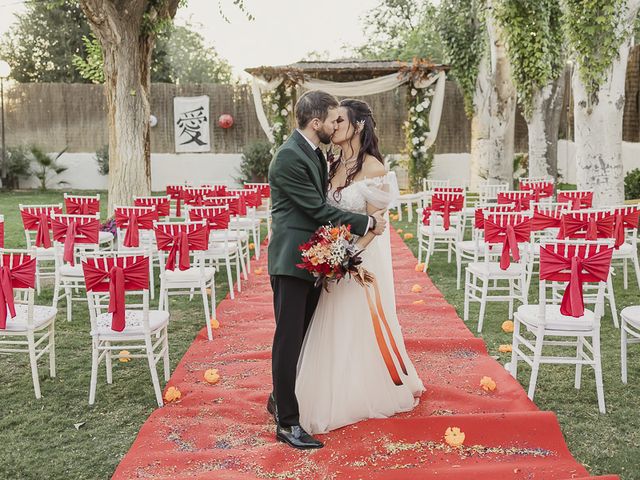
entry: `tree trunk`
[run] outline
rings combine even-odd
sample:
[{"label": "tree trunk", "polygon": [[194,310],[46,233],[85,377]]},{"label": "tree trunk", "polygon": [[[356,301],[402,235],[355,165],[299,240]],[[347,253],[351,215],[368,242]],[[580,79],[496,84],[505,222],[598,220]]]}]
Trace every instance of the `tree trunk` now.
[{"label": "tree trunk", "polygon": [[507,183],[512,186],[513,178],[514,140],[515,127],[516,89],[511,77],[510,64],[507,56],[503,39],[500,31],[488,8],[487,15],[487,28],[489,36],[491,60],[492,91],[490,105],[491,118],[490,129],[490,153],[488,173],[488,180],[492,183]]},{"label": "tree trunk", "polygon": [[531,117],[527,123],[528,129],[529,153],[529,177],[552,177],[555,181],[557,177],[557,148],[559,125],[565,86],[565,77],[564,72],[558,78],[540,90],[534,95],[532,112]]},{"label": "tree trunk", "polygon": [[150,7],[148,0],[131,0],[124,2],[113,0],[81,0],[81,5],[87,17],[92,30],[100,42],[104,57],[105,91],[108,110],[109,138],[109,188],[108,211],[112,214],[114,205],[131,205],[135,195],[149,195],[151,187],[149,106],[151,54],[155,43],[155,35],[150,27],[144,27],[143,22],[152,23],[162,18],[174,18],[179,0],[171,0],[162,4],[160,11]]},{"label": "tree trunk", "polygon": [[[633,41],[633,35],[628,33],[619,48],[619,55],[613,62],[607,77],[598,90],[598,100],[595,104],[590,102],[585,88],[579,76],[578,68],[575,68],[572,81],[574,97],[575,139],[578,189],[594,190],[594,205],[603,206],[621,204],[624,200],[624,183],[622,157],[622,126],[625,97],[625,77],[629,51]],[[627,5],[627,15],[621,22],[620,28],[632,33],[632,27],[640,6],[640,0],[628,0]]]},{"label": "tree trunk", "polygon": [[487,179],[490,153],[490,104],[491,86],[489,57],[487,52],[483,57],[480,63],[473,100],[474,108],[474,113],[471,122],[471,139],[470,188],[473,191],[477,191],[480,183]]}]

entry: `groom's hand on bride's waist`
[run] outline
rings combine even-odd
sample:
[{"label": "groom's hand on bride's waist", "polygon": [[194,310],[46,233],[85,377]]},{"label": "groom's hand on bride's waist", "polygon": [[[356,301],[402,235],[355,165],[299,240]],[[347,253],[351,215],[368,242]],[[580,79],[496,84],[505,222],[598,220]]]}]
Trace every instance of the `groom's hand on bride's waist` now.
[{"label": "groom's hand on bride's waist", "polygon": [[387,211],[384,208],[373,213],[370,217],[370,221],[369,225],[370,229],[374,234],[379,235],[383,233],[386,228],[387,222],[383,214]]}]

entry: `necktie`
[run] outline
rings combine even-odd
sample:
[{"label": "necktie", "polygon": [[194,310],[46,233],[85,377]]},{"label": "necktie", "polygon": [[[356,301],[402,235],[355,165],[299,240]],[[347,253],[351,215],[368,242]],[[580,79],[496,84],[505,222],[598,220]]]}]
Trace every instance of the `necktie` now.
[{"label": "necktie", "polygon": [[320,160],[322,176],[323,188],[325,192],[326,192],[328,185],[327,165],[326,160],[322,151],[320,147],[315,148],[315,152],[319,160]]}]

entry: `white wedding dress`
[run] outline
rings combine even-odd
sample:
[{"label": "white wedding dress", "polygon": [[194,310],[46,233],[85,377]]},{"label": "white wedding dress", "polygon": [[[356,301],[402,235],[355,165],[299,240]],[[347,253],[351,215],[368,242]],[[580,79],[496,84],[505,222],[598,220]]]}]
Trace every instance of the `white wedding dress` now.
[{"label": "white wedding dress", "polygon": [[[407,355],[396,311],[389,228],[382,235],[375,237],[362,254],[364,268],[375,275],[379,286],[381,305],[393,338],[390,339],[383,325],[376,336],[370,306],[364,288],[349,277],[330,285],[328,292],[323,290],[304,341],[298,364],[296,391],[300,414],[300,425],[311,434],[322,433],[369,418],[382,418],[410,410],[416,405],[424,387]],[[343,189],[338,203],[334,200],[332,190],[328,195],[328,203],[347,211],[366,213],[367,203],[379,208],[387,208],[397,194],[396,174],[390,173],[383,177],[358,181]],[[384,342],[395,366],[390,368],[385,362],[379,342],[380,334],[384,335]],[[392,379],[391,370],[400,377],[401,385],[396,385]],[[394,354],[393,341],[397,347],[402,364]],[[369,287],[372,300],[375,305],[374,288]],[[403,362],[407,374],[401,370]]]}]

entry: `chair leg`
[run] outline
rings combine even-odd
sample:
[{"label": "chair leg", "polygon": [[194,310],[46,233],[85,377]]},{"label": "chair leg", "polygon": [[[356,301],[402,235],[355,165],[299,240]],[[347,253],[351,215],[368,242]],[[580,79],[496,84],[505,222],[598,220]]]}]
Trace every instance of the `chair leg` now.
[{"label": "chair leg", "polygon": [[150,278],[149,276],[150,284],[150,296],[151,300],[155,300],[155,288],[154,271],[153,260],[153,256],[152,254],[149,263],[149,272]]},{"label": "chair leg", "polygon": [[155,394],[158,406],[163,406],[163,401],[155,362],[154,357],[154,353],[152,344],[150,336],[146,336],[145,339],[146,352],[151,376]]},{"label": "chair leg", "polygon": [[538,332],[536,335],[534,350],[533,362],[529,385],[528,392],[528,398],[533,401],[537,381],[542,353],[544,334],[543,332]]},{"label": "chair leg", "polygon": [[624,316],[621,316],[621,324],[620,328],[621,332],[621,377],[622,383],[627,384],[627,350],[628,346],[627,341],[626,322]]},{"label": "chair leg", "polygon": [[112,384],[112,351],[108,348],[112,346],[111,345],[110,342],[105,342],[105,345],[107,348],[105,355],[105,361],[107,381],[107,384]]},{"label": "chair leg", "polygon": [[640,262],[637,255],[635,255],[632,261],[633,263],[634,268],[636,277],[637,285],[638,283],[638,287],[640,290]]},{"label": "chair leg", "polygon": [[611,311],[612,316],[615,328],[619,328],[619,324],[618,320],[617,311],[614,292],[611,278],[610,274],[607,280],[607,290]]},{"label": "chair leg", "polygon": [[488,286],[489,280],[482,278],[482,288],[480,306],[479,318],[478,325],[478,333],[482,332],[483,323],[487,300],[488,294]]},{"label": "chair leg", "polygon": [[626,258],[624,258],[623,261],[623,287],[626,291],[628,288],[628,262]]},{"label": "chair leg", "polygon": [[469,270],[465,270],[465,279],[464,302],[464,307],[463,320],[466,322],[469,318],[469,305],[470,297],[469,299],[470,287],[470,274]]},{"label": "chair leg", "polygon": [[514,280],[509,279],[508,281],[509,285],[509,297],[508,305],[509,309],[508,313],[508,317],[511,321],[513,319],[514,303],[515,290],[514,287]]},{"label": "chair leg", "polygon": [[27,335],[28,348],[31,371],[35,394],[36,399],[41,399],[41,394],[38,371],[36,356],[36,351],[34,335],[33,331],[29,331]]},{"label": "chair leg", "polygon": [[594,334],[592,344],[596,386],[599,410],[602,414],[606,413],[603,382],[601,360],[601,348],[599,331]]},{"label": "chair leg", "polygon": [[90,384],[89,405],[93,405],[95,402],[96,391],[97,385],[97,381],[99,357],[99,349],[98,351],[99,341],[95,339],[92,342],[92,358],[91,377]]},{"label": "chair leg", "polygon": [[457,290],[460,290],[461,286],[461,273],[462,261],[461,254],[456,247],[455,251],[456,257],[456,286]]},{"label": "chair leg", "polygon": [[159,292],[159,302],[158,309],[160,310],[164,310],[166,309],[165,302],[165,285],[164,280],[161,279],[160,287]]},{"label": "chair leg", "polygon": [[212,333],[211,322],[212,315],[210,314],[208,298],[205,285],[203,284],[200,290],[202,296],[205,315],[207,332],[207,336],[209,340],[213,339]]},{"label": "chair leg", "polygon": [[[582,366],[581,362],[576,364],[574,386],[577,390],[581,388]],[[584,354],[584,337],[578,337],[577,346],[576,359],[580,361],[584,359],[585,355]]]},{"label": "chair leg", "polygon": [[67,321],[70,322],[72,321],[72,291],[71,287],[67,286],[65,286],[66,305]]},{"label": "chair leg", "polygon": [[169,381],[170,377],[170,363],[169,354],[168,331],[168,327],[165,327],[163,333],[163,350],[164,348],[163,360],[164,378],[165,382]]},{"label": "chair leg", "polygon": [[234,284],[232,275],[231,270],[231,262],[229,257],[227,255],[225,264],[226,264],[227,277],[229,290],[229,294],[231,299],[235,299],[234,288]]},{"label": "chair leg", "polygon": [[519,348],[520,323],[517,317],[514,320],[514,330],[512,340],[512,353],[511,360],[509,364],[509,372],[513,378],[517,379],[518,359],[517,349]]},{"label": "chair leg", "polygon": [[51,324],[49,328],[49,340],[48,338],[49,346],[49,369],[50,377],[55,378],[56,376],[56,364],[55,341],[55,319]]}]

